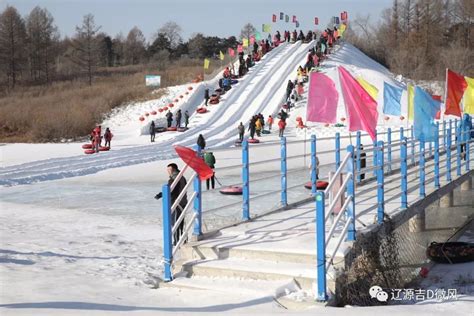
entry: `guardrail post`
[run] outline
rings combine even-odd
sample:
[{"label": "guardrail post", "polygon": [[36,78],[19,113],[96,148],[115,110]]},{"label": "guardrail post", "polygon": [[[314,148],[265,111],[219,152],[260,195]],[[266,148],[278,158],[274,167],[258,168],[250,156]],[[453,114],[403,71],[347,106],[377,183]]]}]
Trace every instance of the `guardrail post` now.
[{"label": "guardrail post", "polygon": [[248,142],[249,141],[245,140],[242,143],[242,161],[243,167],[242,171],[243,191],[243,221],[248,220],[250,219],[249,210],[249,147]]},{"label": "guardrail post", "polygon": [[335,151],[336,167],[336,171],[339,168],[340,164],[340,134],[338,131],[335,136]]},{"label": "guardrail post", "polygon": [[378,205],[377,210],[377,220],[379,224],[383,223],[384,217],[384,156],[384,142],[380,140],[377,144],[378,149],[377,152],[377,201]]},{"label": "guardrail post", "polygon": [[311,181],[312,185],[311,192],[314,197],[317,191],[317,185],[316,187],[317,181],[317,170],[316,157],[316,135],[312,135],[311,138]]},{"label": "guardrail post", "polygon": [[426,196],[425,191],[425,144],[424,140],[420,140],[419,167],[419,176],[420,180],[419,195],[424,198]]},{"label": "guardrail post", "polygon": [[352,177],[349,180],[347,185],[346,192],[347,196],[352,197],[352,201],[348,205],[347,210],[348,220],[350,220],[347,236],[347,241],[354,241],[356,238],[355,215],[356,210],[355,207],[355,197],[354,164],[354,148],[351,144],[347,148],[347,150],[351,155],[347,164],[347,173],[351,173]]},{"label": "guardrail post", "polygon": [[284,136],[280,138],[281,150],[281,204],[284,208],[288,205],[287,200],[287,155],[286,140],[286,136],[285,138]]},{"label": "guardrail post", "polygon": [[326,301],[328,297],[327,298],[326,279],[326,260],[325,219],[325,195],[324,191],[318,191],[316,194],[316,229],[317,251],[317,301]]},{"label": "guardrail post", "polygon": [[456,134],[455,139],[457,152],[456,163],[457,161],[456,170],[457,176],[461,176],[461,141],[462,143],[461,136],[461,130],[457,125],[457,119],[456,122]]},{"label": "guardrail post", "polygon": [[403,137],[401,144],[401,154],[400,152],[401,158],[401,209],[407,209],[408,204],[407,203],[408,184],[407,183],[407,173],[408,169],[407,162],[407,138]]},{"label": "guardrail post", "polygon": [[443,120],[443,148],[446,149],[446,141],[447,143],[446,138],[446,122],[447,121]]},{"label": "guardrail post", "polygon": [[[195,240],[199,240],[199,238],[202,234],[202,194],[201,196],[202,190],[202,184],[200,178],[199,180],[199,175],[197,175],[194,180],[193,184],[194,192],[196,192],[196,196],[194,200],[194,211],[196,215],[193,232],[193,236],[195,237]],[[196,149],[198,157],[201,157],[201,150],[200,146],[196,145]]]},{"label": "guardrail post", "polygon": [[391,170],[392,154],[392,133],[391,128],[388,128],[387,141],[387,160],[388,166],[387,164],[388,170],[389,173],[392,169]]},{"label": "guardrail post", "polygon": [[[377,131],[375,128],[375,138],[373,142],[374,149],[373,150],[373,165],[374,167],[377,166],[377,135]],[[378,175],[377,174],[377,172],[375,169],[374,171],[374,176]]]},{"label": "guardrail post", "polygon": [[357,183],[360,183],[361,181],[361,173],[360,175],[361,167],[361,161],[360,157],[361,153],[361,132],[359,131],[357,131],[356,142],[356,151],[357,155],[356,156],[356,161],[357,179]]},{"label": "guardrail post", "polygon": [[451,182],[452,181],[451,170],[451,146],[452,148],[451,140],[452,142],[451,133],[451,128],[448,128],[447,133],[447,140],[446,159],[446,178],[447,182]]},{"label": "guardrail post", "polygon": [[163,230],[163,249],[164,271],[164,281],[168,282],[172,280],[171,264],[172,262],[172,231],[171,208],[171,203],[170,186],[167,184],[162,186],[162,202],[163,218],[162,222]]},{"label": "guardrail post", "polygon": [[470,170],[470,137],[471,129],[470,131],[468,127],[467,130],[465,133],[465,149],[466,157],[465,155],[466,163],[465,170],[468,171]]},{"label": "guardrail post", "polygon": [[401,143],[402,141],[405,137],[404,136],[404,128],[402,127],[400,127],[400,132],[399,139]]},{"label": "guardrail post", "polygon": [[435,166],[434,164],[435,180],[435,188],[438,189],[440,188],[439,169],[439,153],[440,149],[439,142],[439,122],[437,122],[436,125],[436,135],[434,145],[435,145],[434,160]]},{"label": "guardrail post", "polygon": [[413,124],[410,129],[411,148],[411,163],[414,164],[415,162],[415,142],[414,133],[414,129]]}]

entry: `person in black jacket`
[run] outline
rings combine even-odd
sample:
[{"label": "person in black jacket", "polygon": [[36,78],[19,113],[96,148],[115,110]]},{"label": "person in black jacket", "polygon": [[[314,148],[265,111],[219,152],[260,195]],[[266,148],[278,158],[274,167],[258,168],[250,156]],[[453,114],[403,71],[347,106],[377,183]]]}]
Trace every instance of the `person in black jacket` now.
[{"label": "person in black jacket", "polygon": [[204,150],[206,146],[206,143],[204,138],[202,134],[199,134],[197,141],[197,145],[199,146],[201,150]]},{"label": "person in black jacket", "polygon": [[[204,97],[205,101],[205,106],[209,105],[208,104],[209,98],[210,100],[209,89],[205,89],[205,93]],[[221,84],[220,86],[219,84],[220,88],[222,88]]]},{"label": "person in black jacket", "polygon": [[292,91],[294,87],[294,85],[292,81],[290,80],[288,80],[288,82],[286,90],[286,96],[285,100],[288,100],[289,96],[290,96]]},{"label": "person in black jacket", "polygon": [[171,127],[173,119],[173,113],[172,115],[171,111],[168,111],[166,115],[167,121],[167,126],[168,128]]},{"label": "person in black jacket", "polygon": [[[366,168],[366,154],[364,150],[364,148],[362,144],[360,144],[360,155],[359,157],[360,161],[360,165],[361,171]],[[365,173],[361,173],[360,175],[360,179],[363,180],[365,179]]]},{"label": "person in black jacket", "polygon": [[250,132],[251,139],[255,139],[254,138],[256,131],[256,118],[254,117],[250,120],[249,124],[249,128],[248,129]]},{"label": "person in black jacket", "polygon": [[178,128],[182,127],[180,126],[181,124],[181,117],[182,119],[181,109],[179,109],[176,113],[175,117],[176,119],[176,127]]},{"label": "person in black jacket", "polygon": [[152,121],[150,126],[149,129],[150,134],[151,138],[151,142],[154,142],[155,140],[155,134],[156,132],[155,125],[154,121]]},{"label": "person in black jacket", "polygon": [[[170,193],[171,197],[171,201],[170,202],[171,206],[174,204],[180,194],[184,189],[187,183],[186,178],[182,176],[175,187]],[[171,226],[173,226],[181,215],[188,202],[186,193],[181,199],[171,217],[172,219]],[[177,177],[180,171],[175,163],[170,163],[167,167],[167,169],[169,176],[168,184],[170,187]],[[185,224],[183,219],[179,225],[173,237],[173,244],[176,245],[180,237],[183,235],[184,231]],[[155,195],[155,199],[162,199],[162,192]]]},{"label": "person in black jacket", "polygon": [[186,129],[189,123],[189,118],[190,116],[188,111],[186,110],[184,114],[184,119],[185,127]]}]

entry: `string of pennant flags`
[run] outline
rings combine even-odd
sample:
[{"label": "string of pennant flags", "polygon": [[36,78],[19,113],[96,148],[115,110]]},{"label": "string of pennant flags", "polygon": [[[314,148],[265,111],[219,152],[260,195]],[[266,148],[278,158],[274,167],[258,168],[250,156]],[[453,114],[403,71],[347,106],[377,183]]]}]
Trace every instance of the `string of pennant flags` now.
[{"label": "string of pennant flags", "polygon": [[[338,34],[342,37],[347,27],[348,15],[347,11],[340,12],[340,17],[336,16],[332,17],[332,23],[338,26]],[[254,35],[249,38],[242,38],[242,44],[237,45],[237,52],[239,53],[243,52],[243,49],[252,45],[257,41],[261,41],[261,36],[260,32],[256,31]],[[262,33],[272,33],[272,24],[262,24]],[[279,20],[288,23],[290,20],[290,15],[280,12],[279,15]],[[300,25],[296,15],[292,15],[291,23],[295,23],[295,27],[299,29]],[[205,58],[203,68],[205,69],[209,69],[210,63],[210,59]],[[231,57],[235,57],[235,49],[229,48],[227,53]],[[219,58],[222,62],[225,58],[225,55],[221,50],[219,53]],[[277,14],[272,14],[272,22],[275,23],[277,22],[278,18]],[[314,25],[319,25],[319,18],[314,16]]]}]

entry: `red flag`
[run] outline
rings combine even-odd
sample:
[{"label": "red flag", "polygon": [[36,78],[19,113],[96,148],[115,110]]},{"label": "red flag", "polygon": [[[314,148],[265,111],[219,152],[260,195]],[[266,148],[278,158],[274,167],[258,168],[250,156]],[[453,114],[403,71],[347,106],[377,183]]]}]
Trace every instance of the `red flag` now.
[{"label": "red flag", "polygon": [[235,52],[234,49],[230,48],[228,48],[228,52],[229,56],[234,57],[235,56]]},{"label": "red flag", "polygon": [[[432,95],[432,98],[435,100],[440,102],[441,104],[442,100],[442,97],[438,95]],[[439,120],[441,116],[441,111],[437,111],[436,116],[435,114],[435,119]]]},{"label": "red flag", "polygon": [[276,22],[277,18],[276,14],[273,14],[272,17],[272,22]]},{"label": "red flag", "polygon": [[467,87],[467,83],[464,76],[458,74],[448,69],[447,72],[446,85],[447,89],[446,93],[445,110],[445,115],[453,115],[461,117],[460,102]]},{"label": "red flag", "polygon": [[202,157],[198,156],[198,153],[190,148],[185,147],[177,145],[175,146],[175,150],[180,158],[199,175],[200,180],[205,180],[210,178],[213,174],[213,170],[207,165]]},{"label": "red flag", "polygon": [[238,45],[237,50],[239,53],[243,52],[243,48],[242,45]]},{"label": "red flag", "polygon": [[293,14],[292,21],[294,24],[297,20],[297,17],[294,15]]},{"label": "red flag", "polygon": [[314,21],[315,25],[318,25],[319,24],[319,20],[316,16],[314,20],[315,22]]}]

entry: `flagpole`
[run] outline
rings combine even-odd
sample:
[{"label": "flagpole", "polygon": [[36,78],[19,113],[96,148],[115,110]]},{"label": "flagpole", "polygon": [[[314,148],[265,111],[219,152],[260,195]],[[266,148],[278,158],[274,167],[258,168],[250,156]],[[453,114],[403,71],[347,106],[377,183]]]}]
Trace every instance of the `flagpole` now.
[{"label": "flagpole", "polygon": [[443,122],[445,118],[444,116],[444,113],[446,109],[446,105],[447,99],[446,101],[447,95],[447,91],[448,75],[448,68],[446,68],[445,82],[444,99],[444,110],[441,111],[442,119]]}]

